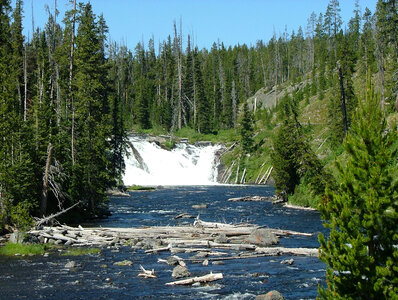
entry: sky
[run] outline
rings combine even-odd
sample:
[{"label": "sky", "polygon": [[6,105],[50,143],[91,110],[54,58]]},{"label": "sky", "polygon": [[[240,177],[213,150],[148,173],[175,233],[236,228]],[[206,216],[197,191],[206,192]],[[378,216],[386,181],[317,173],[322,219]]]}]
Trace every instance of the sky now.
[{"label": "sky", "polygon": [[[305,33],[307,21],[312,12],[318,13],[325,13],[329,0],[90,0],[95,14],[103,14],[109,29],[110,40],[124,45],[133,50],[139,41],[147,45],[149,38],[154,37],[155,45],[167,39],[168,35],[173,35],[173,22],[182,22],[182,29],[185,42],[187,34],[193,36],[194,42],[200,49],[205,48],[210,49],[213,43],[218,41],[223,42],[225,46],[233,46],[238,44],[255,45],[258,40],[262,40],[266,43],[271,39],[274,33],[279,36],[286,30],[290,34],[293,29],[296,33],[300,25]],[[48,18],[45,8],[48,4],[50,11],[54,10],[54,0],[24,0],[24,33],[26,37],[32,36],[32,4],[35,27],[43,28]],[[341,15],[344,22],[343,29],[353,14],[355,0],[340,0]],[[57,0],[57,8],[60,14],[58,18],[62,20],[65,11],[73,7],[68,0]],[[358,0],[362,11],[367,7],[374,12],[378,0]],[[87,0],[79,1],[87,4]],[[15,0],[11,3],[15,5]]]}]

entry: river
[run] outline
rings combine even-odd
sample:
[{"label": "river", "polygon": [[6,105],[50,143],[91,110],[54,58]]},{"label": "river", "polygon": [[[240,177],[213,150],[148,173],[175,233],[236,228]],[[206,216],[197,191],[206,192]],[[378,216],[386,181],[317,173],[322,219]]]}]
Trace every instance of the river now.
[{"label": "river", "polygon": [[[221,265],[211,265],[205,267],[200,264],[187,263],[189,271],[194,275],[203,275],[211,271],[224,273],[223,279],[202,287],[172,287],[163,285],[171,280],[172,267],[157,262],[158,258],[166,259],[171,254],[164,252],[149,255],[127,246],[116,249],[104,249],[98,254],[75,257],[62,256],[54,252],[47,256],[0,258],[0,299],[254,299],[256,295],[275,289],[281,292],[286,299],[314,299],[317,294],[317,286],[325,283],[325,265],[315,257],[295,257],[285,256],[256,258],[241,260],[230,260]],[[188,186],[160,188],[154,191],[131,192],[129,197],[111,197],[109,205],[112,215],[108,218],[85,226],[121,227],[169,225],[192,223],[193,219],[173,219],[179,213],[200,214],[201,220],[208,221],[235,223],[244,222],[277,228],[314,233],[313,237],[293,236],[280,239],[280,245],[286,247],[318,247],[317,233],[325,232],[318,212],[292,209],[266,202],[227,202],[227,198],[254,195],[273,195],[273,188],[268,186]],[[155,269],[158,279],[142,279],[137,277],[140,263],[147,269]],[[112,263],[126,259],[133,260],[133,266],[117,266]],[[72,260],[79,266],[71,270],[65,268],[66,263]],[[207,204],[207,208],[198,210],[191,207],[195,204]],[[294,258],[294,263],[290,265],[281,264],[281,260]],[[182,254],[182,258],[187,258],[190,254]]]}]

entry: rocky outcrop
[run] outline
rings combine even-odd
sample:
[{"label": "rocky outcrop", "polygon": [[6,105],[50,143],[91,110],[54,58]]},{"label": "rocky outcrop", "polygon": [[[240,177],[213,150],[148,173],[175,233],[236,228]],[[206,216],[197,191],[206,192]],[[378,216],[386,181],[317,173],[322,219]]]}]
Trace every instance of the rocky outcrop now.
[{"label": "rocky outcrop", "polygon": [[177,265],[173,270],[172,275],[173,278],[182,278],[190,276],[190,274],[186,266]]},{"label": "rocky outcrop", "polygon": [[269,229],[262,228],[258,228],[258,229],[253,230],[251,234],[247,237],[247,242],[255,245],[267,247],[268,246],[274,245],[279,243],[279,240],[277,236]]},{"label": "rocky outcrop", "polygon": [[284,298],[281,293],[275,290],[273,290],[265,294],[256,296],[255,300],[284,300]]}]

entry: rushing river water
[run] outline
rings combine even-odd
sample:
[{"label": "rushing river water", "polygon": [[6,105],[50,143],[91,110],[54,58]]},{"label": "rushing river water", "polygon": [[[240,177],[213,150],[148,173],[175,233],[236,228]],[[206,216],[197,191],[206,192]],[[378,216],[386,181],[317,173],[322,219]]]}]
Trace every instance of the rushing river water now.
[{"label": "rushing river water", "polygon": [[[317,294],[317,286],[325,283],[325,265],[315,257],[284,256],[225,261],[223,265],[211,265],[206,267],[199,264],[188,263],[188,269],[194,275],[203,275],[210,272],[223,272],[224,279],[199,287],[178,287],[164,286],[166,282],[172,281],[172,267],[157,262],[158,258],[166,259],[170,254],[166,252],[148,255],[142,250],[124,247],[117,249],[103,249],[100,254],[72,257],[51,254],[47,257],[41,256],[8,258],[0,257],[0,299],[232,299],[253,299],[257,295],[275,289],[281,292],[286,299],[314,299]],[[286,247],[318,247],[317,233],[325,230],[321,224],[319,213],[315,212],[287,208],[267,202],[227,202],[227,198],[251,195],[272,195],[274,188],[261,186],[224,186],[194,187],[179,187],[161,188],[155,191],[129,193],[130,197],[113,197],[110,201],[111,216],[92,225],[107,227],[127,227],[184,224],[193,222],[193,219],[173,219],[177,214],[184,213],[195,215],[200,214],[200,218],[205,221],[236,223],[245,222],[277,228],[314,233],[313,237],[293,236],[280,238],[280,245]],[[137,277],[140,263],[147,269],[155,269],[158,279],[142,279]],[[131,260],[135,263],[131,266],[117,266],[112,263],[126,259]],[[71,259],[77,263],[77,268],[70,270],[64,267]],[[199,210],[193,209],[192,205],[206,203],[208,208]],[[280,264],[281,260],[294,258],[294,263],[290,265]],[[184,258],[188,258],[190,254],[180,254]]]}]

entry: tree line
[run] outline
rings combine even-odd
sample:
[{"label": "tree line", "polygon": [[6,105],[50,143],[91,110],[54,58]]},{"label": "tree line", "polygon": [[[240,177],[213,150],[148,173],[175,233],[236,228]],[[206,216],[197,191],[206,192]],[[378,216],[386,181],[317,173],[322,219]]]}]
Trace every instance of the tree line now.
[{"label": "tree line", "polygon": [[72,220],[98,215],[105,200],[105,191],[120,183],[124,167],[123,157],[126,136],[124,123],[122,102],[116,89],[116,81],[112,75],[113,69],[106,55],[106,38],[108,29],[104,18],[93,13],[91,4],[78,4],[74,3],[63,19],[63,29],[58,22],[58,12],[51,13],[48,9],[48,22],[43,30],[39,29],[35,31],[31,40],[26,41],[22,33],[23,2],[18,0],[13,10],[10,6],[10,0],[1,0],[0,5],[0,83],[1,87],[0,100],[0,119],[1,132],[0,155],[0,187],[1,223],[3,228],[8,224],[21,227],[28,226],[31,221],[30,216],[43,216],[55,211],[59,211],[76,204]]}]

